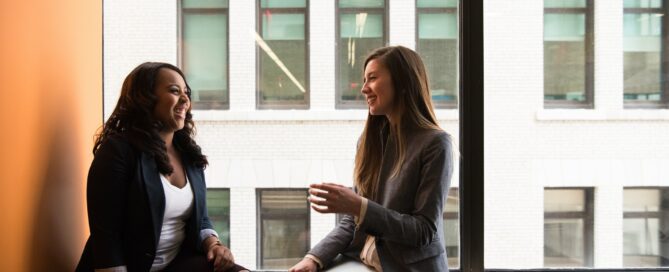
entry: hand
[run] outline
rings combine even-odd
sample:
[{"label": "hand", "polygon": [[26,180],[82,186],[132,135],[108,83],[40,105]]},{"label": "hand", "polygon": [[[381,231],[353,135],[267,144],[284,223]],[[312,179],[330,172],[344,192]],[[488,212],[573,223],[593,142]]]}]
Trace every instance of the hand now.
[{"label": "hand", "polygon": [[308,199],[314,205],[310,206],[316,211],[320,213],[342,213],[357,216],[360,214],[360,208],[362,200],[362,197],[358,195],[350,189],[341,185],[330,183],[324,183],[322,184],[311,184],[309,191],[310,195]]},{"label": "hand", "polygon": [[225,271],[229,269],[234,266],[234,258],[230,250],[226,247],[222,245],[216,243],[208,247],[207,255],[207,259],[210,263],[213,261],[214,271]]},{"label": "hand", "polygon": [[317,271],[317,264],[312,259],[308,258],[303,258],[299,263],[289,269],[289,272],[313,272]]}]

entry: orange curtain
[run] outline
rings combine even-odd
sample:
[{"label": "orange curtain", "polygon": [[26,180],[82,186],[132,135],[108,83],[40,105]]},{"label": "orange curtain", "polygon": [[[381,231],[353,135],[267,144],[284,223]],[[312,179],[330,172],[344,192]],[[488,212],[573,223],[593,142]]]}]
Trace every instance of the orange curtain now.
[{"label": "orange curtain", "polygon": [[92,158],[93,135],[102,123],[102,1],[80,0],[42,1],[33,0],[11,1],[1,0],[0,6],[0,132],[0,271],[73,271],[88,234],[85,200],[85,182],[88,167]]}]

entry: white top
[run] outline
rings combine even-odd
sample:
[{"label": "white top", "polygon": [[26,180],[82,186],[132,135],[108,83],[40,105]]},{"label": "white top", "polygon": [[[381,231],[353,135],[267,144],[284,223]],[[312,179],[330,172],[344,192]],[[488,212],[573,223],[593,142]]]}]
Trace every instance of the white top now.
[{"label": "white top", "polygon": [[161,174],[160,176],[165,195],[165,208],[162,227],[155,258],[150,271],[159,271],[165,269],[176,256],[185,237],[185,232],[186,220],[190,217],[193,207],[194,196],[191,187],[188,182],[188,178],[186,176],[186,183],[183,188],[179,188],[171,184],[166,177]]}]

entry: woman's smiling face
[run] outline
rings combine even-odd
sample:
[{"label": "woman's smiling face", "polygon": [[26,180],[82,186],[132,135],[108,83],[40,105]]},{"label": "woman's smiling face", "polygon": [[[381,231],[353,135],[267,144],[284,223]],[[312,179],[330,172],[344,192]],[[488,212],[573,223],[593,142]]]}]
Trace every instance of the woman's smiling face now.
[{"label": "woman's smiling face", "polygon": [[157,98],[157,102],[153,112],[155,118],[163,123],[164,130],[173,131],[178,131],[184,127],[187,113],[190,109],[189,91],[184,80],[180,74],[172,69],[162,68],[159,73],[156,81],[156,85],[154,92]]}]

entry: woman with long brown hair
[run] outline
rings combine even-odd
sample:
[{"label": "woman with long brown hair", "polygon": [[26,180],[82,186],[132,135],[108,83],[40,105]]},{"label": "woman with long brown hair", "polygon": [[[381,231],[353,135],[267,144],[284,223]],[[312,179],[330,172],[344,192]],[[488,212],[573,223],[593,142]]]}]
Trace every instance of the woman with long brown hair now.
[{"label": "woman with long brown hair", "polygon": [[452,173],[451,137],[439,128],[433,109],[425,66],[417,53],[400,45],[376,49],[364,62],[364,82],[361,92],[365,96],[369,111],[365,127],[359,140],[355,159],[354,180],[354,190],[333,183],[311,184],[309,201],[316,212],[345,214],[335,229],[307,253],[304,259],[289,271],[313,271],[325,267],[339,254],[353,258],[378,271],[446,271],[442,213]]}]

